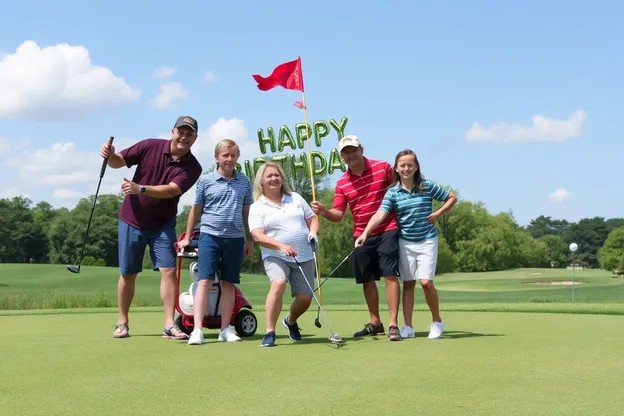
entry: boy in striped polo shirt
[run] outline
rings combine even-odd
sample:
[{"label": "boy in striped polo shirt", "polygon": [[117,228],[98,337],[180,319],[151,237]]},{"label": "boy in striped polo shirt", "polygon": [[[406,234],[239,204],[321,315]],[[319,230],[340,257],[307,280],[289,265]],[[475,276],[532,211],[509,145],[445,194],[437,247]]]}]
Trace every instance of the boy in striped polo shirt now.
[{"label": "boy in striped polo shirt", "polygon": [[[374,229],[390,215],[396,214],[400,231],[399,246],[399,262],[401,279],[404,285],[403,306],[405,325],[401,331],[401,338],[415,337],[412,323],[415,282],[419,280],[432,315],[433,322],[430,328],[429,339],[436,339],[442,335],[444,328],[439,312],[438,295],[433,283],[436,269],[438,250],[438,234],[435,224],[440,216],[453,207],[457,200],[456,196],[435,183],[423,178],[416,155],[410,150],[403,150],[396,155],[394,168],[397,184],[388,190],[378,211],[370,220],[363,233],[356,241],[356,247],[365,243],[370,231]],[[432,204],[433,200],[444,202],[443,206],[433,213]]]},{"label": "boy in striped polo shirt", "polygon": [[[377,211],[387,190],[393,183],[393,173],[391,165],[384,161],[367,159],[363,154],[363,147],[356,136],[349,135],[342,138],[339,143],[340,155],[349,168],[336,183],[334,201],[331,209],[327,209],[318,201],[312,202],[313,212],[333,222],[341,221],[348,206],[352,214],[354,223],[354,239],[360,236],[370,219]],[[355,332],[354,337],[385,334],[385,330],[379,315],[379,296],[376,283],[383,276],[386,283],[386,294],[390,315],[388,338],[393,341],[401,339],[397,321],[400,295],[398,253],[398,228],[394,214],[390,214],[373,229],[369,232],[370,237],[367,242],[355,250],[355,269],[356,283],[361,284],[370,314],[370,320],[361,331]]]},{"label": "boy in striped polo shirt", "polygon": [[[232,330],[230,325],[235,299],[235,284],[240,283],[240,270],[244,255],[249,256],[253,254],[253,240],[249,231],[248,218],[250,206],[253,202],[251,182],[248,177],[239,173],[235,169],[240,152],[236,143],[231,140],[222,140],[216,145],[215,154],[217,169],[202,176],[197,184],[195,202],[189,214],[185,236],[191,236],[201,214],[201,222],[198,246],[198,286],[193,300],[194,318],[194,329],[188,341],[189,346],[203,344],[202,322],[208,303],[208,295],[218,268],[220,268],[220,279],[221,291],[220,306],[222,318],[218,340],[231,342],[241,340]],[[189,239],[182,239],[178,245],[181,251],[190,243]]]}]

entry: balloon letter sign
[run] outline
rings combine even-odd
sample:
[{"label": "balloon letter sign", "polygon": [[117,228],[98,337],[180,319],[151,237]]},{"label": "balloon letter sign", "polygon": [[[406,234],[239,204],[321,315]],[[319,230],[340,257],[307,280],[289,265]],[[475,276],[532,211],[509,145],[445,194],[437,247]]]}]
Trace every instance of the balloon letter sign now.
[{"label": "balloon letter sign", "polygon": [[[264,162],[271,161],[280,163],[285,170],[295,178],[301,177],[309,177],[308,153],[304,150],[297,156],[289,151],[303,150],[307,140],[314,140],[315,147],[321,147],[323,143],[323,138],[329,136],[333,129],[337,136],[336,144],[344,135],[348,119],[344,116],[339,122],[333,119],[328,122],[323,120],[313,122],[311,126],[304,123],[297,123],[293,131],[286,125],[280,126],[279,130],[269,127],[265,131],[261,128],[257,129],[258,142],[261,153],[266,156],[269,150],[273,155],[244,161],[244,172],[252,181],[258,169]],[[314,176],[331,175],[337,169],[346,172],[346,166],[340,157],[337,148],[332,148],[329,154],[329,162],[322,151],[310,151]],[[237,163],[237,171],[242,172],[242,166]]]}]

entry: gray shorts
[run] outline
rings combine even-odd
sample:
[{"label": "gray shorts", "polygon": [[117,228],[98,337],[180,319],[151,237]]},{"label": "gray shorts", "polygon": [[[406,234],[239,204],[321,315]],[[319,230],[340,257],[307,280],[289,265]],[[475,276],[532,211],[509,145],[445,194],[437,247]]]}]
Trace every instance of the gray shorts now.
[{"label": "gray shorts", "polygon": [[310,285],[306,284],[304,277],[295,262],[287,262],[271,255],[263,260],[265,271],[271,282],[278,279],[285,279],[290,283],[291,289],[291,296],[293,297],[297,294],[303,294],[312,295],[310,287],[314,288],[315,270],[314,260],[299,263],[301,266]]}]

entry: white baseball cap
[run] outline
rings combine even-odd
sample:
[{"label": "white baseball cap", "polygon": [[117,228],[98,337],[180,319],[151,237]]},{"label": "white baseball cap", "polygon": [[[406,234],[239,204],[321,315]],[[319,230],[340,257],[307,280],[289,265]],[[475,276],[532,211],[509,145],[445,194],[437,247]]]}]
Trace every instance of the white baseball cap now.
[{"label": "white baseball cap", "polygon": [[350,146],[358,147],[362,145],[356,135],[347,135],[342,138],[339,142],[338,148],[340,153],[345,147]]}]

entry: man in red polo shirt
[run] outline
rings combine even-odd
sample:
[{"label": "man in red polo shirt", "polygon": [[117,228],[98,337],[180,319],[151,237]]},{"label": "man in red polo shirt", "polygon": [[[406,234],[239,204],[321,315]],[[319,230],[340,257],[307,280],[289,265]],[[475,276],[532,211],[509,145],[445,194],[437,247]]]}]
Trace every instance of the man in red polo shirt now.
[{"label": "man in red polo shirt", "polygon": [[124,338],[129,336],[128,313],[134,294],[136,276],[141,272],[145,249],[149,244],[152,263],[155,270],[159,270],[161,275],[160,293],[165,315],[165,328],[162,336],[169,338],[184,339],[189,338],[174,324],[176,281],[175,269],[176,263],[176,255],[174,245],[177,239],[175,230],[178,205],[181,196],[196,183],[202,172],[201,166],[190,150],[197,138],[198,124],[193,117],[183,116],[178,118],[172,130],[172,136],[170,140],[156,139],[145,139],[115,154],[115,147],[106,143],[101,150],[101,156],[108,159],[108,166],[114,169],[137,166],[132,182],[126,178],[120,189],[125,197],[119,212],[118,231],[120,277],[118,283],[118,297],[119,319],[112,336],[116,338]]},{"label": "man in red polo shirt", "polygon": [[[392,166],[388,162],[369,159],[363,156],[363,147],[356,136],[349,135],[342,138],[339,143],[340,155],[349,168],[336,183],[333,207],[329,210],[316,200],[311,205],[314,212],[333,222],[340,222],[343,218],[348,204],[353,217],[354,225],[354,241],[364,231],[370,219],[377,211],[387,190],[394,182]],[[355,332],[354,337],[385,334],[385,330],[379,315],[379,297],[376,281],[384,276],[386,284],[386,294],[390,315],[388,338],[393,341],[401,339],[397,321],[400,294],[398,256],[398,238],[399,232],[395,214],[391,213],[372,233],[363,246],[355,249],[355,269],[356,283],[363,285],[363,290],[370,314],[370,320],[361,331]]]}]

